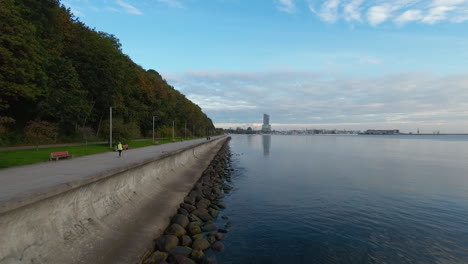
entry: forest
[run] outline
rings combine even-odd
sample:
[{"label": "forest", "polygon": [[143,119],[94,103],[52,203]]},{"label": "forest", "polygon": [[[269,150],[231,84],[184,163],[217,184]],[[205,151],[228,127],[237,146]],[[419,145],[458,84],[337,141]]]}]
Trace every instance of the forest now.
[{"label": "forest", "polygon": [[167,83],[157,71],[143,69],[122,52],[121,45],[117,37],[111,34],[94,30],[85,25],[57,0],[0,0],[0,145],[28,144],[30,140],[39,138],[42,143],[68,142],[88,140],[107,139],[109,132],[109,110],[112,106],[113,117],[112,119],[114,140],[132,139],[151,136],[154,116],[157,137],[170,136],[174,122],[177,135],[202,136],[214,130],[213,123],[201,109],[173,87]]}]

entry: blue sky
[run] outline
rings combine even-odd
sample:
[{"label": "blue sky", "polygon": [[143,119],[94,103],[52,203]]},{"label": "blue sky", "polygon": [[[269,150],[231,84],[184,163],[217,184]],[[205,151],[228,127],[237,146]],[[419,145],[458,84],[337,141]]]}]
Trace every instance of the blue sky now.
[{"label": "blue sky", "polygon": [[123,51],[144,68],[157,70],[172,85],[201,107],[219,127],[253,126],[257,129],[264,113],[270,114],[274,129],[307,128],[370,129],[374,128],[397,129],[407,132],[419,130],[423,132],[468,132],[468,0],[229,0],[68,0],[62,2],[90,27],[116,35],[122,43]]}]

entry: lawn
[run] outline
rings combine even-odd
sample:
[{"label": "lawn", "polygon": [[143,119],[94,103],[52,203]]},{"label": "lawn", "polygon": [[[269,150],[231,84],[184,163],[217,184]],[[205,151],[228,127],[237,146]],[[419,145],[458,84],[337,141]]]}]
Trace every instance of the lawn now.
[{"label": "lawn", "polygon": [[[37,149],[6,151],[0,152],[0,168],[4,168],[35,163],[40,162],[49,161],[50,152],[67,151],[72,155],[76,157],[111,151],[112,151],[107,144],[94,145],[90,144],[91,145],[75,146],[57,147]],[[152,140],[137,141],[133,141],[128,144],[130,148],[137,148],[150,146]],[[172,139],[158,139],[157,141],[161,144],[172,142]],[[184,138],[176,138],[175,141],[183,141]],[[188,140],[194,138],[186,138]],[[121,142],[124,144],[127,142]]]}]

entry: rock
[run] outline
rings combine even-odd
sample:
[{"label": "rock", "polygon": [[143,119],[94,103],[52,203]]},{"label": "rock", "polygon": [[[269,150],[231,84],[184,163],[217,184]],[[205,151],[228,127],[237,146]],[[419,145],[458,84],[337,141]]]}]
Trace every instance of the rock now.
[{"label": "rock", "polygon": [[199,208],[195,210],[190,213],[197,216],[201,216],[200,215],[208,213],[208,210],[204,208]]},{"label": "rock", "polygon": [[188,225],[187,230],[190,235],[194,235],[202,232],[201,229],[200,224],[197,222],[192,222]]},{"label": "rock", "polygon": [[189,219],[193,222],[197,222],[201,223],[204,221],[198,217],[198,216],[190,214],[189,217]]},{"label": "rock", "polygon": [[179,208],[178,210],[178,214],[182,214],[183,215],[188,216],[189,214],[187,210],[183,208]]},{"label": "rock", "polygon": [[222,201],[221,201],[217,200],[219,201],[214,201],[213,203],[218,206],[218,207],[223,209],[226,208],[225,203]]},{"label": "rock", "polygon": [[228,233],[228,230],[224,229],[218,229],[218,232],[223,233]]},{"label": "rock", "polygon": [[222,216],[221,218],[224,220],[228,220],[230,218],[227,216]]},{"label": "rock", "polygon": [[219,210],[220,209],[217,205],[213,204],[210,204],[209,208],[216,209],[214,210]]},{"label": "rock", "polygon": [[222,233],[217,233],[216,232],[215,237],[217,240],[222,240],[223,239],[225,235]]},{"label": "rock", "polygon": [[225,229],[228,229],[233,226],[233,223],[231,222],[227,222],[225,225]]},{"label": "rock", "polygon": [[181,256],[188,257],[192,251],[193,250],[189,247],[182,246],[179,246],[175,247],[169,251],[169,254],[173,255],[177,255]]},{"label": "rock", "polygon": [[224,251],[224,247],[225,248],[223,243],[219,241],[214,242],[211,246],[211,250],[212,248],[213,250],[221,252]]},{"label": "rock", "polygon": [[205,232],[210,232],[216,230],[217,230],[217,226],[214,224],[207,224],[209,225],[205,225],[202,227],[202,231]]},{"label": "rock", "polygon": [[197,201],[196,207],[199,208],[206,208],[204,209],[208,208],[208,207],[211,203],[211,201],[207,199],[204,198],[202,199],[198,202]]},{"label": "rock", "polygon": [[163,251],[167,252],[171,249],[177,246],[179,242],[179,240],[176,236],[172,235],[166,235],[158,237],[155,242],[157,248],[161,251]]},{"label": "rock", "polygon": [[196,262],[189,258],[183,256],[177,255],[170,255],[168,258],[168,262],[171,264],[196,264]]},{"label": "rock", "polygon": [[167,228],[165,233],[167,234],[165,235],[173,235],[179,237],[180,237],[186,234],[186,230],[181,226],[178,224],[173,224]]},{"label": "rock", "polygon": [[212,216],[208,213],[206,213],[204,214],[199,216],[200,219],[204,222],[212,221],[214,220]]},{"label": "rock", "polygon": [[194,259],[195,261],[199,261],[203,259],[204,255],[203,251],[201,250],[192,250],[191,255],[190,253],[190,258]]},{"label": "rock", "polygon": [[215,218],[219,215],[219,214],[218,210],[217,210],[210,208],[208,210],[210,215]]},{"label": "rock", "polygon": [[216,239],[214,235],[211,235],[207,237],[207,241],[211,244],[212,244],[217,241],[216,240]]},{"label": "rock", "polygon": [[224,185],[223,188],[224,191],[229,191],[233,189],[233,187],[228,185]]},{"label": "rock", "polygon": [[186,203],[182,203],[181,202],[180,207],[188,211],[189,213],[196,209],[196,207],[192,205]]},{"label": "rock", "polygon": [[154,264],[162,262],[162,261],[166,261],[167,257],[168,257],[168,253],[159,251],[155,251],[155,252],[151,254],[151,256],[144,261],[143,264]]},{"label": "rock", "polygon": [[180,214],[178,214],[173,217],[171,222],[174,224],[177,224],[183,227],[184,229],[189,224],[189,220],[187,216]]},{"label": "rock", "polygon": [[209,248],[210,247],[210,243],[205,239],[201,238],[203,239],[198,239],[193,242],[192,246],[193,250],[204,250]]},{"label": "rock", "polygon": [[190,246],[192,242],[192,240],[189,236],[185,235],[181,237],[180,238],[180,245],[185,246]]},{"label": "rock", "polygon": [[213,256],[205,257],[202,262],[204,264],[216,264],[218,263],[217,260],[216,256],[212,255]]},{"label": "rock", "polygon": [[198,239],[203,239],[204,237],[205,236],[201,233],[199,234],[197,234],[192,236],[192,240],[194,241]]},{"label": "rock", "polygon": [[184,198],[184,203],[190,204],[191,205],[195,205],[196,201],[196,196],[188,196]]}]

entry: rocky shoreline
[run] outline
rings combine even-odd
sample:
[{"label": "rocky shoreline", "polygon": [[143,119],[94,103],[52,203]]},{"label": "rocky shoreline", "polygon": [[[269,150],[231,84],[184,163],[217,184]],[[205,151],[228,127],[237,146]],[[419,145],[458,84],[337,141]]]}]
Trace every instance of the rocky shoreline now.
[{"label": "rocky shoreline", "polygon": [[184,198],[184,202],[180,204],[177,214],[172,217],[170,225],[165,230],[163,235],[155,239],[155,251],[150,254],[141,264],[194,264],[198,263],[207,264],[212,264],[217,263],[216,252],[220,252],[224,251],[224,245],[222,241],[232,224],[228,220],[228,216],[221,216],[222,222],[226,222],[221,228],[215,224],[215,220],[220,217],[220,213],[226,206],[222,200],[225,193],[229,192],[233,187],[227,184],[231,180],[230,171],[230,158],[232,155],[229,148],[229,139],[224,144],[208,167],[204,172],[190,193]]}]

